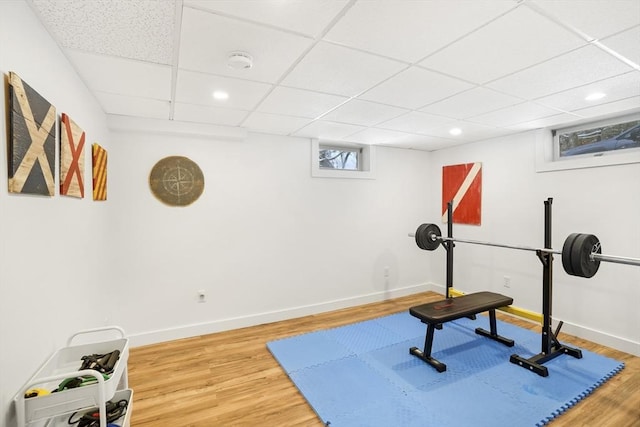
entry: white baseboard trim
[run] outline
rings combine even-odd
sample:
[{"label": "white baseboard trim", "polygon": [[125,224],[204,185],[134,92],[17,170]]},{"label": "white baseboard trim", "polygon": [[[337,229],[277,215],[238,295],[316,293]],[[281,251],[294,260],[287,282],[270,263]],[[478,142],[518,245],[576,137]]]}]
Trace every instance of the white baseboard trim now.
[{"label": "white baseboard trim", "polygon": [[221,319],[213,321],[133,334],[128,336],[131,347],[135,347],[219,332],[296,318],[366,304],[433,290],[430,283],[424,283],[415,285],[330,301],[310,305],[302,306],[232,318]]},{"label": "white baseboard trim", "polygon": [[608,347],[616,349],[636,356],[640,356],[640,342],[635,342],[631,340],[609,334],[580,325],[577,325],[570,322],[564,321],[562,332],[574,336]]},{"label": "white baseboard trim", "polygon": [[[580,338],[636,356],[640,356],[640,342],[633,341],[626,338],[613,335],[581,325],[573,323],[569,321],[563,320],[562,332]],[[444,295],[446,286],[433,283],[430,283],[431,291]]]}]

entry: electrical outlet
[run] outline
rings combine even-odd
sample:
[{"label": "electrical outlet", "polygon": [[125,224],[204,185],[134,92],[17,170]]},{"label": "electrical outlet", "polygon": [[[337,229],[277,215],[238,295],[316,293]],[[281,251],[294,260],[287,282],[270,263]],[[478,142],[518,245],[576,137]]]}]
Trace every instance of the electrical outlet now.
[{"label": "electrical outlet", "polygon": [[511,280],[509,276],[503,276],[503,286],[506,288],[510,288],[511,286],[510,287]]},{"label": "electrical outlet", "polygon": [[384,266],[384,277],[389,277],[390,271],[390,267],[386,266],[385,268]]},{"label": "electrical outlet", "polygon": [[198,290],[198,302],[206,302],[206,294],[205,290],[201,289],[202,290]]}]

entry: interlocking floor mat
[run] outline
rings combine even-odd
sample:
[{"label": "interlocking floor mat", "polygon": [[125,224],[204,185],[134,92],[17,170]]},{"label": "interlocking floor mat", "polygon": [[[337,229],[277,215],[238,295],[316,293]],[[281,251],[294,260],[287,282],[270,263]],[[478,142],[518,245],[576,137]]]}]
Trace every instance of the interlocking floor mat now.
[{"label": "interlocking floor mat", "polygon": [[559,416],[625,367],[624,363],[584,350],[581,360],[563,354],[544,364],[549,370],[549,377],[542,377],[508,361],[511,354],[530,357],[539,353],[541,348],[540,334],[498,320],[498,331],[501,335],[515,340],[516,344],[511,348],[476,334],[474,329],[479,326],[488,329],[488,318],[480,315],[476,320],[462,319],[444,324],[442,329],[435,332],[432,355],[447,365],[447,370],[441,373],[408,352],[414,346],[423,349],[426,326],[406,312],[332,329],[314,332],[267,343],[267,347],[323,422],[331,427],[486,426],[497,427],[542,426]]}]

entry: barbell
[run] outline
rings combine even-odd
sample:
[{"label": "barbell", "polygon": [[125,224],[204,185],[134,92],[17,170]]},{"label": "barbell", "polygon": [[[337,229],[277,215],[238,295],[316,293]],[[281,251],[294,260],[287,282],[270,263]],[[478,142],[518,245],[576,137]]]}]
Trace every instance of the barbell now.
[{"label": "barbell", "polygon": [[594,234],[573,233],[568,236],[563,245],[562,252],[548,248],[537,248],[525,246],[496,243],[476,240],[442,237],[440,228],[435,224],[421,224],[414,233],[409,233],[409,237],[415,237],[416,244],[423,250],[433,251],[438,248],[440,244],[448,241],[528,251],[557,254],[562,256],[562,262],[565,272],[570,275],[587,278],[593,277],[598,270],[600,262],[610,262],[640,266],[640,259],[602,254],[600,241]]}]

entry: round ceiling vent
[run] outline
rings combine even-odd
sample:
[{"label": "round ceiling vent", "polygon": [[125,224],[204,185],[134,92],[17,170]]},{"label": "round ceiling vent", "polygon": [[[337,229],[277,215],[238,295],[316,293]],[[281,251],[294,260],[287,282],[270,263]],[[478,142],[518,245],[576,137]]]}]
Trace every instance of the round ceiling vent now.
[{"label": "round ceiling vent", "polygon": [[228,57],[228,67],[235,69],[250,69],[253,64],[253,60],[252,56],[245,52],[238,51],[234,52],[231,52]]}]

